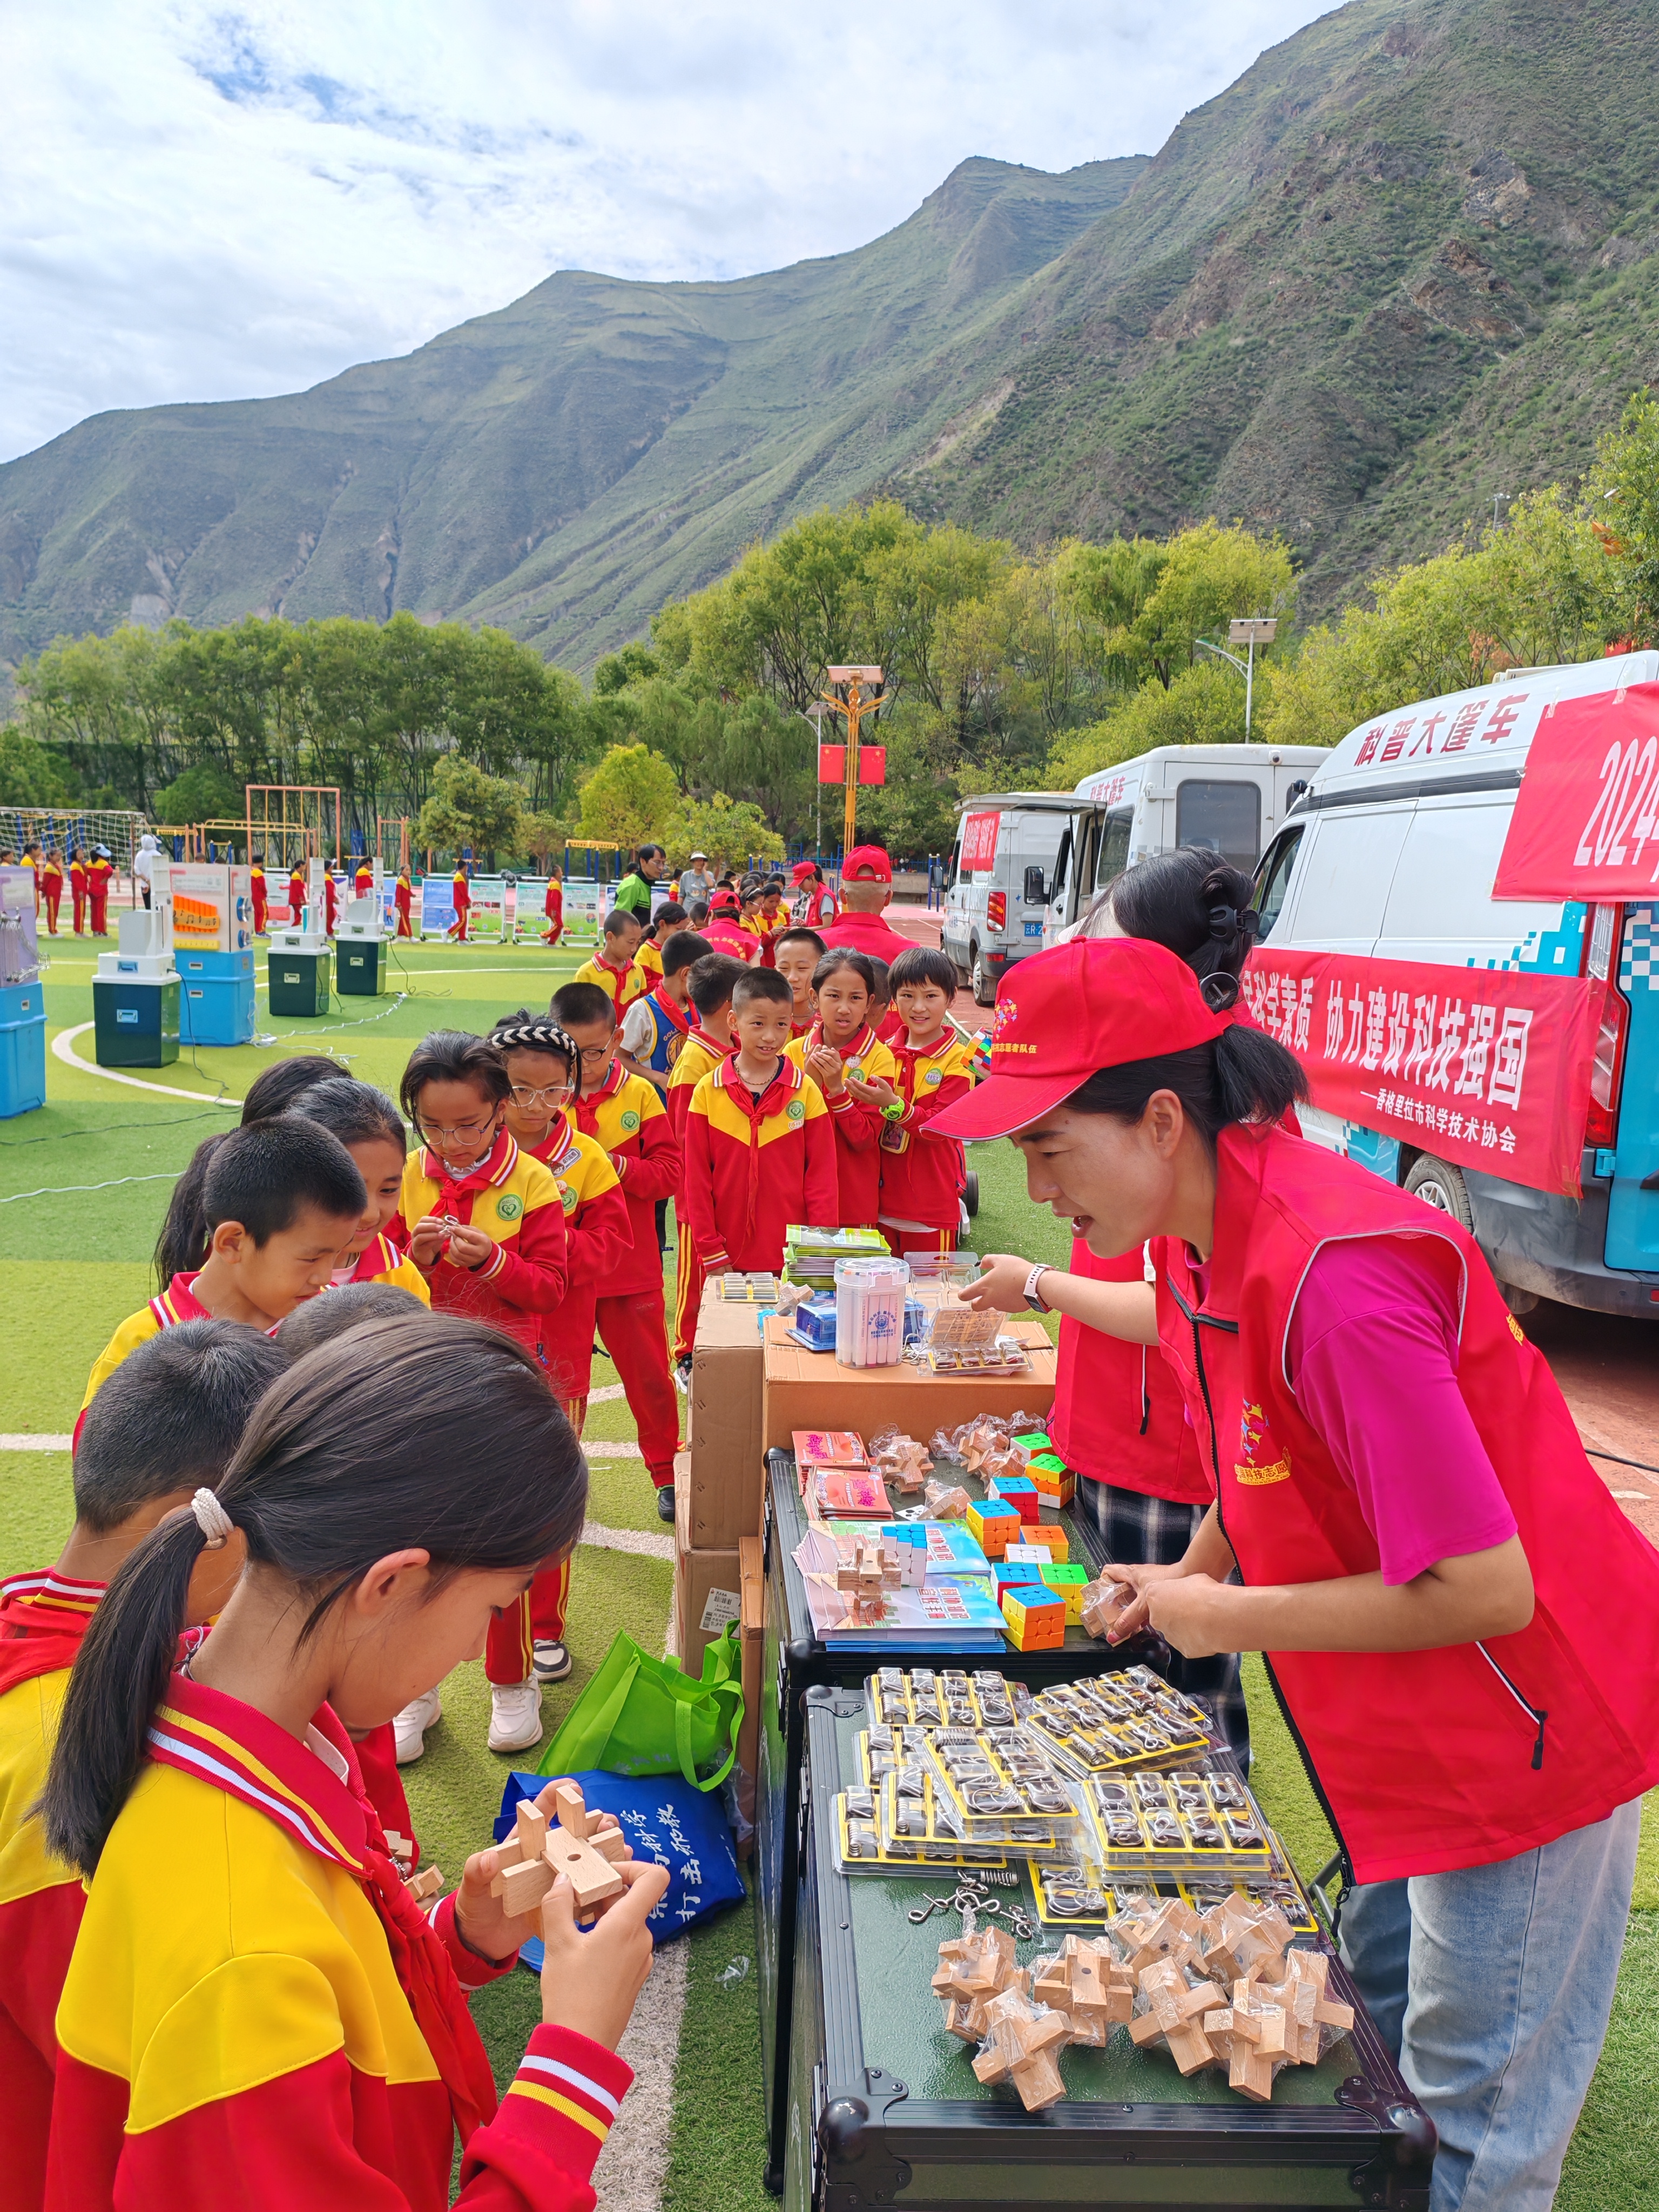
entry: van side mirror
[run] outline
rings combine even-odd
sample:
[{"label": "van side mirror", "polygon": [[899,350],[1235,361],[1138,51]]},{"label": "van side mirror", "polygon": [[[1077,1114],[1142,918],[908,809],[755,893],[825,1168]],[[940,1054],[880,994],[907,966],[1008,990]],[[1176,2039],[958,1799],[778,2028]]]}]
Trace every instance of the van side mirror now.
[{"label": "van side mirror", "polygon": [[1024,900],[1027,905],[1039,905],[1046,903],[1047,895],[1042,871],[1040,866],[1034,865],[1025,867],[1024,880]]}]

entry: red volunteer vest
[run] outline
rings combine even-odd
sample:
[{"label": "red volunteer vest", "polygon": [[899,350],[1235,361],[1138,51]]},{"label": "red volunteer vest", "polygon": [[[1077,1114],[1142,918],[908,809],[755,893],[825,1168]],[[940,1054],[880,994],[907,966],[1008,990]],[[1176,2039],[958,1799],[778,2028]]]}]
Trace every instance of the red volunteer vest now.
[{"label": "red volunteer vest", "polygon": [[1376,1571],[1380,1557],[1353,1491],[1299,1409],[1286,1377],[1288,1335],[1299,1286],[1323,1243],[1364,1236],[1407,1238],[1423,1265],[1450,1269],[1462,1295],[1458,1386],[1517,1522],[1537,1591],[1533,1622],[1514,1635],[1419,1653],[1270,1653],[1273,1683],[1357,1881],[1374,1881],[1501,1862],[1603,1818],[1659,1780],[1659,1555],[1622,1513],[1589,1464],[1548,1366],[1511,1318],[1475,1242],[1455,1224],[1360,1169],[1279,1129],[1232,1127],[1220,1139],[1213,1259],[1202,1303],[1182,1245],[1168,1238],[1154,1243],[1161,1345],[1182,1383],[1201,1449],[1216,1478],[1221,1521],[1245,1583],[1301,1583]]},{"label": "red volunteer vest", "polygon": [[[1048,1433],[1068,1465],[1085,1478],[1170,1502],[1207,1508],[1214,1495],[1208,1460],[1200,1455],[1180,1386],[1157,1348],[1130,1343],[1062,1316],[1059,1335],[1055,1396],[1048,1418]],[[1109,1259],[1097,1258],[1080,1238],[1074,1240],[1066,1271],[1097,1282],[1139,1282],[1145,1275],[1141,1249]]]}]

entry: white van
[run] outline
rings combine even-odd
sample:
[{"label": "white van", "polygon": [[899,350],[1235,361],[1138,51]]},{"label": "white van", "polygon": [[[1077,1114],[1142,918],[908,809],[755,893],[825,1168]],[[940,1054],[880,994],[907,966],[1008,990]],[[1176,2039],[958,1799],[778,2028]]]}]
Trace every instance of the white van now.
[{"label": "white van", "polygon": [[1084,926],[1099,895],[1131,864],[1183,846],[1208,848],[1249,876],[1293,800],[1330,753],[1321,748],[1218,744],[1162,748],[1082,779],[1073,795],[1071,826],[1057,855],[1045,925],[1045,942],[1059,943]]},{"label": "white van", "polygon": [[[1550,703],[1659,681],[1659,653],[1645,651],[1572,666],[1508,671],[1490,685],[1403,708],[1352,731],[1316,770],[1261,860],[1254,890],[1264,939],[1245,975],[1250,1004],[1282,1036],[1291,968],[1298,968],[1297,1031],[1285,1040],[1304,1050],[1315,1102],[1303,1115],[1305,1133],[1453,1214],[1474,1233],[1518,1313],[1543,1296],[1597,1310],[1659,1317],[1659,905],[1494,900],[1491,892],[1540,717]],[[1558,1132],[1583,1131],[1579,1197],[1566,1196],[1520,1164],[1498,1174],[1516,1133],[1491,1105],[1501,1030],[1468,1080],[1476,1003],[1486,1024],[1515,1023],[1513,1121],[1520,1122],[1522,1066],[1533,1105],[1547,1103]],[[1503,1007],[1503,976],[1601,979],[1613,985],[1583,1079],[1536,1050],[1547,1030],[1540,1015]],[[1413,1004],[1427,1009],[1419,1083],[1411,1083],[1413,1058],[1366,1028],[1368,1006],[1383,1015],[1383,962],[1482,972],[1442,988],[1437,1049],[1430,977]],[[1331,964],[1313,981],[1301,953],[1336,955],[1358,1000],[1345,1034]],[[1470,1091],[1478,1115],[1459,1111]]]},{"label": "white van", "polygon": [[1043,946],[1044,920],[1056,855],[1069,830],[1074,802],[1070,794],[1015,793],[978,797],[960,801],[958,830],[947,875],[941,945],[981,1006],[994,1005],[998,983],[1010,965]]}]

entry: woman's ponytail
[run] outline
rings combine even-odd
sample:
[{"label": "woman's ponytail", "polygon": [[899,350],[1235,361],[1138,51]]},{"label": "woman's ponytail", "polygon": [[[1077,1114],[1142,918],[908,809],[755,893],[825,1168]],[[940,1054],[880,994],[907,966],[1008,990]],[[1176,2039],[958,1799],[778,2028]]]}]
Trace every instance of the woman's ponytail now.
[{"label": "woman's ponytail", "polygon": [[188,1509],[169,1516],[140,1543],[119,1568],[89,1621],[71,1673],[52,1760],[40,1808],[48,1849],[88,1878],[94,1874],[111,1829],[137,1777],[155,1712],[162,1700],[186,1621],[191,1578],[208,1540],[194,1513]]},{"label": "woman's ponytail", "polygon": [[175,1275],[193,1273],[204,1264],[210,1238],[204,1211],[207,1170],[214,1155],[231,1132],[222,1132],[204,1139],[175,1184],[153,1256],[158,1290],[165,1291]]},{"label": "woman's ponytail", "polygon": [[1262,1030],[1235,1022],[1213,1043],[1216,1090],[1224,1122],[1278,1122],[1294,1106],[1308,1098],[1307,1078],[1299,1062],[1287,1048]]}]

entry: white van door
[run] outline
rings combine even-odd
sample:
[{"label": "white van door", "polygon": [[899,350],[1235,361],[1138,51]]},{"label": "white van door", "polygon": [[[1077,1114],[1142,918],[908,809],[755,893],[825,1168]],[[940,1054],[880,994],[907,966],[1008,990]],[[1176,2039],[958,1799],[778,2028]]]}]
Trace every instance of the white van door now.
[{"label": "white van door", "polygon": [[[1492,900],[1492,889],[1515,804],[1513,790],[1420,797],[1409,816],[1376,950],[1382,957],[1431,963],[1484,968],[1541,967],[1544,972],[1577,974],[1579,949],[1559,940],[1563,903]],[[1292,925],[1301,942],[1301,922]]]},{"label": "white van door", "polygon": [[1300,865],[1281,913],[1276,913],[1276,941],[1325,951],[1371,955],[1376,950],[1412,816],[1410,801],[1403,805],[1353,805],[1322,810],[1312,815],[1304,836]]}]

